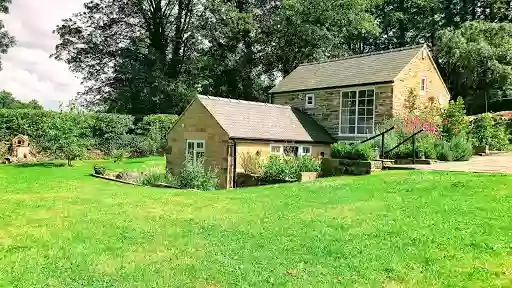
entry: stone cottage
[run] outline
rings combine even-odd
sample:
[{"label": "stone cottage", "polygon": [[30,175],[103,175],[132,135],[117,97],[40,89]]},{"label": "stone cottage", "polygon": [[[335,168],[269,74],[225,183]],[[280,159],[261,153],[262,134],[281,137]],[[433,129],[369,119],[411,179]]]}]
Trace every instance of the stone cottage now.
[{"label": "stone cottage", "polygon": [[404,111],[405,101],[410,93],[417,95],[420,108],[432,105],[447,106],[450,96],[446,86],[437,68],[427,45],[421,45],[367,54],[320,62],[302,64],[288,75],[270,91],[272,103],[296,107],[308,114],[326,129],[337,140],[360,140],[365,139],[374,134],[377,125],[384,120]]}]

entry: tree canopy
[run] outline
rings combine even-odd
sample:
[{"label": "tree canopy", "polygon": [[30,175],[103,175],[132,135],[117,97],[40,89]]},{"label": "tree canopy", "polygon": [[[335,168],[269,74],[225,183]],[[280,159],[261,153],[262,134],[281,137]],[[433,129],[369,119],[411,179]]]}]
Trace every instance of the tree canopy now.
[{"label": "tree canopy", "polygon": [[[11,36],[5,28],[5,27],[2,20],[0,20],[0,54],[6,54],[9,48],[13,47],[16,43],[15,38]],[[8,6],[11,2],[11,0],[0,0],[0,14],[8,14],[9,12],[9,6]],[[0,61],[0,69],[2,68],[1,63]]]},{"label": "tree canopy", "polygon": [[26,103],[15,99],[12,93],[11,93],[4,90],[0,91],[0,109],[26,109],[39,110],[43,110],[43,106],[39,104],[40,103],[36,100],[32,100]]},{"label": "tree canopy", "polygon": [[[472,100],[467,103],[476,103],[483,91],[480,82],[504,93],[509,89],[507,80],[500,78],[507,74],[495,72],[507,65],[502,51],[491,56],[501,64],[495,67],[492,74],[484,74],[475,70],[456,71],[466,62],[481,69],[483,54],[477,55],[460,45],[469,34],[482,34],[481,40],[490,41],[483,34],[488,32],[507,39],[507,24],[512,18],[511,0],[411,0],[280,0],[91,0],[84,5],[84,10],[65,20],[54,30],[60,40],[53,57],[69,64],[72,71],[81,74],[86,88],[79,98],[87,107],[104,111],[142,115],[161,113],[180,114],[195,93],[199,93],[222,97],[261,101],[267,100],[267,93],[277,80],[295,69],[300,63],[406,46],[421,43],[432,43],[439,56],[440,67],[454,97],[461,96]],[[502,44],[490,43],[491,50],[503,50],[508,44],[507,40]],[[473,76],[472,85],[467,82],[468,72]],[[460,54],[453,58],[454,51],[466,51]]]}]

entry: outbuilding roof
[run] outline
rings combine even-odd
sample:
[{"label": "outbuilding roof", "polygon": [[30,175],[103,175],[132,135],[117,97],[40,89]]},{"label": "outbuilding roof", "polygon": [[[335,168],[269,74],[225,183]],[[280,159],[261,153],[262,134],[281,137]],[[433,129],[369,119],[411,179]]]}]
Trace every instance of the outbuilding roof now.
[{"label": "outbuilding roof", "polygon": [[333,143],[334,139],[330,135],[323,127],[305,113],[295,108],[279,105],[207,96],[198,96],[198,99],[217,121],[232,139],[262,140]]},{"label": "outbuilding roof", "polygon": [[303,64],[299,66],[275,86],[269,93],[276,93],[338,87],[351,86],[356,86],[373,83],[379,83],[392,82],[399,74],[423,48],[427,49],[425,45],[419,45],[372,53],[357,55],[343,58],[320,62]]}]

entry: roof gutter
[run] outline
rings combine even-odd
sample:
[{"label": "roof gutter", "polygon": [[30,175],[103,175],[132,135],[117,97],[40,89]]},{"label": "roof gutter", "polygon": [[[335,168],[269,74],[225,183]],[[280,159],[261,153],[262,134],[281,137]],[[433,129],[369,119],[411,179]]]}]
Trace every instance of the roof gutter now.
[{"label": "roof gutter", "polygon": [[270,139],[266,138],[246,137],[230,137],[229,139],[234,141],[239,140],[261,141],[270,142],[286,142],[290,143],[290,142],[295,143],[299,143],[318,144],[332,144],[336,142],[334,139],[331,141],[324,141],[304,140],[283,139]]},{"label": "roof gutter", "polygon": [[282,94],[287,93],[308,92],[323,90],[339,89],[343,88],[347,88],[363,86],[380,85],[386,84],[390,84],[394,83],[394,80],[389,80],[387,81],[383,81],[366,83],[356,84],[337,86],[329,86],[325,87],[300,89],[272,92],[272,89],[269,93],[272,95]]}]

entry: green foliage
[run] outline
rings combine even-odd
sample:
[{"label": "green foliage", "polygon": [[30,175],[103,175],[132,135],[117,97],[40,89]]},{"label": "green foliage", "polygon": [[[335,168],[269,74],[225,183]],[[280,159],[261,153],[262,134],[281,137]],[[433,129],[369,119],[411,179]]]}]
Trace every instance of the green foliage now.
[{"label": "green foliage", "polygon": [[485,110],[485,101],[497,100],[510,96],[512,85],[512,59],[509,55],[512,48],[512,23],[493,23],[482,21],[475,21],[463,24],[459,27],[455,27],[444,30],[439,35],[436,47],[437,56],[442,68],[447,76],[447,83],[453,95],[464,95],[473,115]]},{"label": "green foliage", "polygon": [[[8,142],[14,137],[19,134],[27,135],[30,139],[31,143],[44,153],[54,153],[53,140],[49,142],[49,135],[61,133],[57,129],[63,125],[62,117],[72,125],[78,125],[77,129],[81,130],[82,140],[87,142],[86,148],[90,150],[97,149],[110,156],[115,150],[124,150],[132,155],[137,156],[153,155],[160,152],[167,135],[167,128],[176,116],[168,115],[158,115],[154,118],[149,117],[144,123],[137,126],[140,134],[132,134],[134,117],[129,115],[98,113],[80,113],[19,109],[0,109],[0,141]],[[52,155],[60,157],[63,155]]]},{"label": "green foliage", "polygon": [[183,189],[194,189],[204,191],[216,190],[219,180],[217,175],[219,171],[215,168],[210,167],[207,169],[205,169],[204,164],[204,159],[202,158],[197,159],[196,163],[187,157],[187,159],[184,163],[184,167],[183,168],[176,177],[176,182],[179,187]]},{"label": "green foliage", "polygon": [[293,181],[299,179],[302,172],[320,172],[321,168],[321,163],[312,157],[308,156],[295,157],[291,156],[277,156],[273,155],[264,163],[262,171],[262,179],[267,182],[271,183],[276,182],[280,182]]},{"label": "green foliage", "polygon": [[470,159],[472,157],[473,153],[473,147],[472,143],[467,136],[463,134],[460,134],[451,139],[450,144],[450,150],[452,151],[453,155],[453,161],[466,161]]},{"label": "green foliage", "polygon": [[166,115],[162,114],[160,115],[153,115],[145,116],[140,123],[137,124],[136,129],[137,134],[142,136],[148,139],[153,142],[154,150],[156,150],[153,154],[163,151],[167,146],[167,136],[170,130],[179,117],[175,115]]},{"label": "green foliage", "polygon": [[331,148],[331,157],[340,159],[357,160],[370,161],[375,159],[374,151],[372,143],[368,142],[361,144],[349,144],[340,142],[332,145]]},{"label": "green foliage", "polygon": [[32,100],[26,103],[15,99],[12,93],[3,90],[1,91],[0,92],[0,109],[24,109],[39,110],[43,110],[43,107],[39,103],[37,100]]},{"label": "green foliage", "polygon": [[473,147],[472,143],[468,137],[464,133],[460,133],[449,140],[449,142],[443,140],[439,140],[436,145],[437,158],[442,161],[467,161],[472,157],[473,153]]},{"label": "green foliage", "polygon": [[296,162],[295,162],[297,173],[298,174],[302,172],[320,172],[321,168],[321,162],[316,159],[310,156],[301,156],[295,158]]},{"label": "green foliage", "polygon": [[70,166],[71,162],[84,156],[90,140],[88,133],[87,126],[88,124],[83,114],[61,112],[49,123],[48,134],[44,136],[44,143],[50,147],[52,155],[66,159]]},{"label": "green foliage", "polygon": [[485,113],[478,116],[471,121],[471,125],[470,134],[472,140],[474,141],[475,145],[488,145],[491,150],[498,151],[502,151],[507,149],[508,143],[508,138],[506,129],[505,124],[503,121],[493,119],[490,113]]},{"label": "green foliage", "polygon": [[136,183],[146,186],[151,186],[159,184],[176,185],[176,180],[172,175],[168,174],[164,171],[160,171],[162,170],[157,168],[153,168],[149,170],[145,172],[144,171],[138,179],[137,177]]},{"label": "green foliage", "polygon": [[447,142],[442,140],[439,140],[436,144],[436,152],[438,160],[445,161],[453,161],[454,157],[453,152],[452,152],[450,147],[450,143]]},{"label": "green foliage", "polygon": [[460,96],[456,101],[450,101],[448,106],[443,112],[442,119],[443,117],[442,132],[442,136],[447,139],[451,139],[460,133],[467,133],[468,129],[469,122],[466,116],[466,112],[465,105],[463,100]]},{"label": "green foliage", "polygon": [[119,150],[114,150],[111,155],[112,158],[114,162],[115,163],[121,162],[125,157],[126,153],[126,151],[121,149]]},{"label": "green foliage", "polygon": [[105,175],[105,174],[107,170],[105,166],[97,165],[95,165],[93,169],[94,169],[94,174],[102,176]]}]

